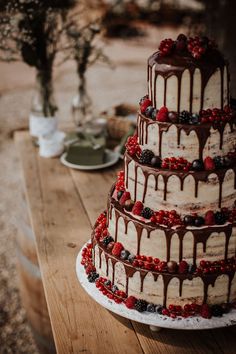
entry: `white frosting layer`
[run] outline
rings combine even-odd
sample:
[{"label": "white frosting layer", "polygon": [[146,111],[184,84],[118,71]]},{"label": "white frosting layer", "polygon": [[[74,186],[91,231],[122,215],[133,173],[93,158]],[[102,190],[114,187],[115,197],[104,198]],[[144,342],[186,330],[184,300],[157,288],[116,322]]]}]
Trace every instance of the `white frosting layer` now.
[{"label": "white frosting layer", "polygon": [[[173,75],[169,76],[166,80],[166,103],[165,100],[165,81],[162,75],[158,74],[155,80],[155,69],[158,64],[155,64],[149,68],[148,93],[152,101],[154,106],[159,109],[161,107],[165,105],[169,110],[178,111],[178,81],[177,76]],[[228,105],[228,83],[227,68],[225,65],[223,72],[223,83],[221,83],[221,73],[220,68],[217,68],[208,81],[205,87],[203,98],[203,109],[221,108],[221,84],[223,84],[223,105]],[[197,113],[201,110],[201,99],[202,77],[199,69],[195,69],[193,76],[193,91],[192,100],[190,96],[190,73],[187,68],[182,75],[180,86],[180,111],[185,110],[190,111],[192,101],[192,112]]]},{"label": "white frosting layer", "polygon": [[[162,305],[164,301],[164,276],[159,275],[156,282],[151,272],[148,272],[143,281],[143,287],[142,284],[142,280],[139,271],[136,271],[128,280],[128,296],[135,296],[136,298],[143,299],[150,303],[158,304]],[[203,303],[204,293],[204,285],[203,281],[199,276],[190,280],[187,279],[183,281],[182,290],[182,295],[180,292],[180,281],[177,277],[173,277],[170,281],[167,288],[167,307],[169,304],[182,305],[194,302],[201,304]],[[101,265],[100,263],[100,259],[98,246],[96,244],[94,253],[95,259],[95,266],[100,275],[109,279],[112,281],[114,275],[114,284],[118,286],[119,290],[126,291],[126,275],[125,268],[122,262],[117,262],[114,267],[114,271],[110,258],[106,263],[105,254],[103,251],[101,257]],[[228,275],[222,274],[216,280],[214,286],[209,285],[208,290],[207,303],[214,304],[227,302],[228,287],[229,281]],[[236,275],[232,282],[230,294],[230,301],[236,301]]]},{"label": "white frosting layer", "polygon": [[[134,255],[138,254],[138,235],[135,222],[131,221],[128,224],[126,233],[125,223],[123,217],[120,217],[117,223],[117,217],[115,213],[115,209],[112,209],[111,219],[109,221],[108,232],[114,238],[117,234],[117,242],[121,242],[125,248]],[[214,261],[223,259],[225,254],[226,240],[225,225],[219,227],[219,231],[217,232],[213,230],[206,243],[206,248],[204,253],[202,242],[197,244],[196,253],[196,263],[198,266],[201,260]],[[157,228],[155,230],[151,231],[149,237],[145,228],[144,228],[141,235],[140,248],[139,254],[158,258],[162,261],[167,261],[167,249],[168,245],[164,230]],[[186,260],[189,264],[193,264],[194,250],[194,237],[193,232],[190,227],[183,238],[183,250],[182,259]],[[171,239],[169,253],[170,251],[170,259],[179,262],[180,258],[180,240],[177,232],[172,235]],[[236,227],[234,227],[228,244],[227,253],[228,258],[235,256],[236,248]],[[203,231],[206,227],[202,227]]]},{"label": "white frosting layer", "polygon": [[[165,190],[165,184],[162,175],[158,176],[157,190],[155,177],[151,174],[147,177],[145,175],[141,167],[137,167],[137,172],[135,175],[135,162],[133,159],[127,166],[125,170],[125,183],[128,178],[127,189],[131,195],[131,199],[136,200],[143,201],[145,205],[156,211],[161,210],[159,209],[170,210],[175,209],[179,214],[184,215],[188,214],[192,211],[204,215],[207,210],[217,210],[219,206],[220,192],[220,185],[217,174],[213,172],[209,175],[206,182],[202,181],[198,181],[198,193],[195,197],[195,178],[190,174],[184,179],[182,191],[181,188],[181,182],[178,176],[172,174],[168,179],[166,187],[166,200],[164,200]],[[222,201],[221,206],[224,207],[232,208],[236,197],[236,191],[234,187],[235,179],[235,174],[233,169],[229,169],[226,173],[222,185]],[[136,186],[136,198],[135,195],[135,184]]]},{"label": "white frosting layer", "polygon": [[[178,129],[176,125],[172,124],[169,128],[167,132],[163,131],[161,145],[159,140],[160,136],[159,130],[161,126],[157,123],[149,124],[138,115],[138,131],[139,143],[142,149],[149,149],[156,155],[163,157],[161,158],[170,157],[183,157],[190,162],[199,158],[199,145],[200,143],[197,134],[193,130],[187,135],[184,130],[181,130],[180,135],[180,144],[178,144]],[[210,135],[206,142],[203,152],[203,158],[207,157],[224,156],[231,151],[233,151],[236,143],[236,126],[234,125],[235,131],[231,132],[230,124],[226,124],[223,134],[223,140],[222,149],[220,149],[220,132],[212,127],[210,131]],[[143,135],[143,144],[141,144],[141,135]],[[203,125],[202,129],[204,129]]]}]

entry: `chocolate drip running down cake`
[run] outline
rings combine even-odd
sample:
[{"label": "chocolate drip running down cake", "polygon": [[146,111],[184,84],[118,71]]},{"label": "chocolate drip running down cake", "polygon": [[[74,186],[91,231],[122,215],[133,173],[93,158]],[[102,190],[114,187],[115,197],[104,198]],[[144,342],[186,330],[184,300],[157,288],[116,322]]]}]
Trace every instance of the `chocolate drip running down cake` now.
[{"label": "chocolate drip running down cake", "polygon": [[155,312],[159,315],[175,317],[201,316],[205,318],[220,316],[234,308],[236,303],[236,229],[235,225],[236,217],[236,139],[235,114],[230,102],[228,64],[213,42],[206,38],[189,38],[180,34],[176,40],[166,39],[161,42],[159,49],[148,59],[147,76],[148,94],[140,100],[140,108],[138,113],[136,134],[127,140],[124,161],[124,171],[119,171],[116,183],[112,186],[108,199],[107,210],[98,217],[93,230],[91,243],[84,248],[82,261],[90,282],[96,282],[96,286],[104,295],[118,303],[123,303],[130,309]]}]

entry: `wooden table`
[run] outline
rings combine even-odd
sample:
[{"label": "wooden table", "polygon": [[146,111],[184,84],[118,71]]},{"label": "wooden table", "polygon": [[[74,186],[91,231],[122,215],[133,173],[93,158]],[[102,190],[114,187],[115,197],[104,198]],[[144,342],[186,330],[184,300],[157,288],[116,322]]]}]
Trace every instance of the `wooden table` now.
[{"label": "wooden table", "polygon": [[99,213],[105,209],[107,194],[111,185],[115,178],[116,169],[110,169],[98,172],[84,172],[71,170],[63,166],[58,159],[48,159],[40,158],[27,132],[16,132],[15,140],[23,171],[25,190],[31,223],[36,239],[37,253],[56,349],[58,353],[123,354],[134,354],[177,353],[181,354],[200,353],[235,353],[236,333],[236,327],[215,330],[201,331],[179,331],[166,329],[157,333],[151,332],[148,326],[124,319],[113,315],[92,300],[81,287],[76,277],[75,268],[76,257],[81,247],[90,237],[91,227]]}]

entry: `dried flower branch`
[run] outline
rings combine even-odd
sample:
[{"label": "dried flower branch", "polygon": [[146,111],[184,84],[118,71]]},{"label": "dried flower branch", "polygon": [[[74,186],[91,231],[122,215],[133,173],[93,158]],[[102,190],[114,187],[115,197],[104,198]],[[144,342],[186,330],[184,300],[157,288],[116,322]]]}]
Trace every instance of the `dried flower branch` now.
[{"label": "dried flower branch", "polygon": [[1,10],[0,19],[0,60],[5,61],[11,61],[22,60],[27,64],[36,68],[37,72],[37,78],[41,87],[42,98],[43,102],[43,110],[44,116],[53,116],[57,108],[51,99],[53,90],[52,85],[52,75],[54,59],[58,51],[58,45],[60,33],[67,14],[69,9],[74,6],[76,0],[8,0]]}]

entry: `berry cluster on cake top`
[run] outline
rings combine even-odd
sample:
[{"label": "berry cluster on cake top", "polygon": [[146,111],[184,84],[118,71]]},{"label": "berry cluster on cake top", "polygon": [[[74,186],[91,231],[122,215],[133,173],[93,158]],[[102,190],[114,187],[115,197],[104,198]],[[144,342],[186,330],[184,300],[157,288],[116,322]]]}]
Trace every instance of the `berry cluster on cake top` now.
[{"label": "berry cluster on cake top", "polygon": [[170,38],[162,40],[159,47],[159,56],[169,56],[173,54],[185,54],[187,53],[197,60],[201,59],[206,53],[217,50],[217,46],[214,40],[212,40],[205,36],[200,37],[198,36],[192,37],[188,37],[183,34],[179,34],[176,40]]}]

